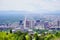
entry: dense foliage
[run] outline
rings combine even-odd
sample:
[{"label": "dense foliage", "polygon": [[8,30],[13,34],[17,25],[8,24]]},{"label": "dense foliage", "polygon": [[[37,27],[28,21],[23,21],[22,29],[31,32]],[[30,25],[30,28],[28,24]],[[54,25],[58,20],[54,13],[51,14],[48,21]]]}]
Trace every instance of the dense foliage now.
[{"label": "dense foliage", "polygon": [[10,29],[10,32],[0,32],[0,40],[60,40],[60,32],[57,32],[54,34],[47,32],[49,33],[41,33],[43,34],[34,33],[33,35],[29,34],[26,32],[26,33],[19,31],[12,33]]}]

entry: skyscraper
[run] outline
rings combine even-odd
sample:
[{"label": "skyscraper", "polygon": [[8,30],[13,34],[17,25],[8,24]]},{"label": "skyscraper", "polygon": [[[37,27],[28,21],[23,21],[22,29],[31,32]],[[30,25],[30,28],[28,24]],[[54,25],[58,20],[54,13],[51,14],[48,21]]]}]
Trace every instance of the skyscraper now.
[{"label": "skyscraper", "polygon": [[27,28],[25,27],[29,28],[33,28],[35,24],[35,21],[33,20],[31,19],[33,18],[29,19],[26,17],[25,16],[24,24],[24,28]]},{"label": "skyscraper", "polygon": [[23,20],[20,20],[19,25],[23,25]]},{"label": "skyscraper", "polygon": [[57,28],[58,26],[57,30],[60,30],[60,21],[58,19],[57,24]]},{"label": "skyscraper", "polygon": [[49,24],[47,20],[45,23],[44,21],[44,25],[45,29],[48,29],[49,28]]}]

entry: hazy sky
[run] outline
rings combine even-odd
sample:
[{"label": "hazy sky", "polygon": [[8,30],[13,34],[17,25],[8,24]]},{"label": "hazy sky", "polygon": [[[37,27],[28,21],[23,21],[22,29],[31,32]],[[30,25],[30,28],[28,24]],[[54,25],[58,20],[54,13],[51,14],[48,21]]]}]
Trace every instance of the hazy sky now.
[{"label": "hazy sky", "polygon": [[11,10],[16,11],[27,11],[35,13],[36,12],[40,12],[41,13],[42,12],[53,11],[51,12],[56,11],[60,11],[60,0],[0,0],[0,11],[4,11],[2,10],[7,11],[9,10],[10,12]]}]

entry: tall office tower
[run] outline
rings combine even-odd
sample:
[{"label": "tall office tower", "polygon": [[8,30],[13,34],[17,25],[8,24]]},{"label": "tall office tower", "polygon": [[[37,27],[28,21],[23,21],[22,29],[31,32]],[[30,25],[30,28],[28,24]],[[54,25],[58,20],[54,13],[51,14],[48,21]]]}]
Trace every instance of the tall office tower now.
[{"label": "tall office tower", "polygon": [[24,28],[33,28],[34,26],[34,22],[33,18],[29,18],[25,17],[24,22]]},{"label": "tall office tower", "polygon": [[24,23],[24,28],[30,28],[31,26],[31,21],[26,17],[25,16]]},{"label": "tall office tower", "polygon": [[31,20],[31,28],[34,28],[35,24],[35,20]]},{"label": "tall office tower", "polygon": [[60,25],[60,21],[58,19],[57,24],[58,28]]},{"label": "tall office tower", "polygon": [[36,20],[35,26],[40,25],[40,20]]},{"label": "tall office tower", "polygon": [[48,29],[49,27],[49,22],[47,20],[45,23],[44,21],[44,25],[45,29]]},{"label": "tall office tower", "polygon": [[58,27],[57,30],[60,30],[60,21],[58,19],[57,24]]},{"label": "tall office tower", "polygon": [[26,20],[26,27],[30,28],[31,26],[31,21],[30,20]]},{"label": "tall office tower", "polygon": [[22,25],[23,24],[23,20],[20,20],[19,25]]},{"label": "tall office tower", "polygon": [[58,15],[57,18],[57,28],[58,26],[57,30],[60,30],[60,17]]},{"label": "tall office tower", "polygon": [[24,28],[26,28],[26,16],[24,19]]},{"label": "tall office tower", "polygon": [[23,20],[20,20],[19,25],[23,30],[24,26]]}]

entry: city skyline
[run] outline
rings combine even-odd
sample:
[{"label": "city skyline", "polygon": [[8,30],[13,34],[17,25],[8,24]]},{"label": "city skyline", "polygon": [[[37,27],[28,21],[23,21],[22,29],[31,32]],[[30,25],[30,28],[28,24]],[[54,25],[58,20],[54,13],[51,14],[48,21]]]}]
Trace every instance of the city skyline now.
[{"label": "city skyline", "polygon": [[[39,21],[37,24],[39,28],[41,27],[41,25],[38,24],[44,24],[42,25],[42,27],[45,27],[43,25],[45,25],[48,27],[50,24],[49,25],[50,22],[55,23],[53,22],[58,23],[59,26],[60,22],[59,24],[60,18],[59,20],[60,16],[60,0],[0,0],[0,24],[7,24],[11,23],[13,26],[14,24],[12,23],[18,22],[21,20],[25,20],[26,17],[27,19],[24,24],[26,27],[28,27],[28,26],[31,27],[31,25],[35,22],[31,22],[32,19],[33,21],[36,20],[34,21],[39,20],[43,23],[39,23]],[[27,21],[27,22],[26,23],[26,21]],[[46,23],[45,24],[45,22],[46,22]],[[22,23],[22,25],[23,25],[23,24]],[[26,25],[27,25],[27,26],[26,26]],[[39,27],[39,26],[40,26],[40,27]]]}]

